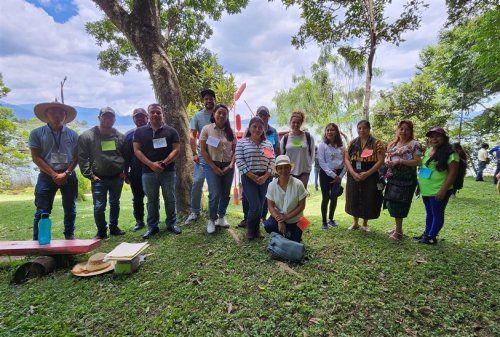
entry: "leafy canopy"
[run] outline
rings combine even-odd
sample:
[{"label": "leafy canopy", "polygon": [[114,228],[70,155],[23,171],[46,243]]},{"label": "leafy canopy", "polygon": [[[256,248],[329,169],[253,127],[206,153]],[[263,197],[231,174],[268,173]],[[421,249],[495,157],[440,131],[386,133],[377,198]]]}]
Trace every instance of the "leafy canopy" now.
[{"label": "leafy canopy", "polygon": [[[160,21],[163,38],[163,47],[173,65],[177,75],[185,102],[195,107],[199,102],[199,93],[202,88],[219,86],[224,87],[231,87],[232,92],[236,91],[233,78],[226,74],[218,63],[216,56],[203,46],[213,33],[213,31],[206,19],[219,20],[224,12],[231,14],[237,13],[248,4],[248,0],[178,1],[174,0],[158,1],[160,8]],[[105,17],[104,19],[86,24],[86,29],[88,33],[95,37],[99,46],[107,46],[99,54],[100,68],[109,72],[114,75],[124,74],[133,66],[140,70],[145,70],[145,67],[137,52],[124,34],[119,31],[109,18]],[[135,0],[121,1],[125,9],[129,10],[134,7]],[[226,99],[224,91],[217,94]]]}]

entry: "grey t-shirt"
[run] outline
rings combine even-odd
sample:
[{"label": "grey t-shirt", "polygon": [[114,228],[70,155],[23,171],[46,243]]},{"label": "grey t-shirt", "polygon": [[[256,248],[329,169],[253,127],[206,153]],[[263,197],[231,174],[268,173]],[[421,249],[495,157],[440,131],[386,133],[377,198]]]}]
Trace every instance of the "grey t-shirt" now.
[{"label": "grey t-shirt", "polygon": [[59,132],[52,131],[48,125],[46,125],[35,129],[30,132],[29,140],[28,144],[30,148],[39,149],[40,151],[40,155],[51,168],[55,170],[65,170],[71,161],[75,158],[77,151],[77,146],[78,136],[76,132],[64,126]]}]

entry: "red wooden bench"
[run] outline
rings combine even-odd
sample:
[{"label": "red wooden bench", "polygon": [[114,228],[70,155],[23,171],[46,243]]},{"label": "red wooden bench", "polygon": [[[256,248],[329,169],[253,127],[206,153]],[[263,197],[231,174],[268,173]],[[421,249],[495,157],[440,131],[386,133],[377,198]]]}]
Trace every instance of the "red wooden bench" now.
[{"label": "red wooden bench", "polygon": [[29,279],[45,275],[53,271],[55,266],[62,267],[70,267],[73,263],[73,255],[87,253],[94,250],[101,245],[101,240],[52,240],[48,245],[40,245],[38,241],[0,241],[0,255],[14,256],[41,255],[32,262],[28,262],[18,267],[13,278],[15,283],[24,283]]},{"label": "red wooden bench", "polygon": [[101,245],[101,240],[90,239],[92,240],[52,240],[48,245],[40,245],[38,241],[34,240],[30,241],[0,241],[0,255],[18,256],[31,255],[71,255],[87,253],[95,249]]}]

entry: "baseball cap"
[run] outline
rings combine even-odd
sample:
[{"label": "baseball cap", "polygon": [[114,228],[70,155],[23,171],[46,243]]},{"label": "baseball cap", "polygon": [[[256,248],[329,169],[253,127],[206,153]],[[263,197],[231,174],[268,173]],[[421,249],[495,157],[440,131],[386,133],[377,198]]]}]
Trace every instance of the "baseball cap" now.
[{"label": "baseball cap", "polygon": [[259,115],[265,115],[270,116],[269,109],[265,106],[260,106],[257,110],[256,114]]},{"label": "baseball cap", "polygon": [[114,115],[116,115],[115,111],[110,107],[104,107],[106,108],[101,108],[100,113],[99,111],[99,116],[101,116],[106,113],[110,113]]}]

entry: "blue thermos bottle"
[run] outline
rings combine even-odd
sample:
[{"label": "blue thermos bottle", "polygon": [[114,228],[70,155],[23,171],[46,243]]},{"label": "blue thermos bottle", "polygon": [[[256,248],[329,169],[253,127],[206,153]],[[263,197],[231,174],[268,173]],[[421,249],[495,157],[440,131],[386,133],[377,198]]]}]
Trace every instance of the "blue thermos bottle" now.
[{"label": "blue thermos bottle", "polygon": [[38,240],[40,245],[42,245],[49,244],[51,240],[51,227],[52,223],[48,213],[43,213],[40,220],[38,224]]}]

